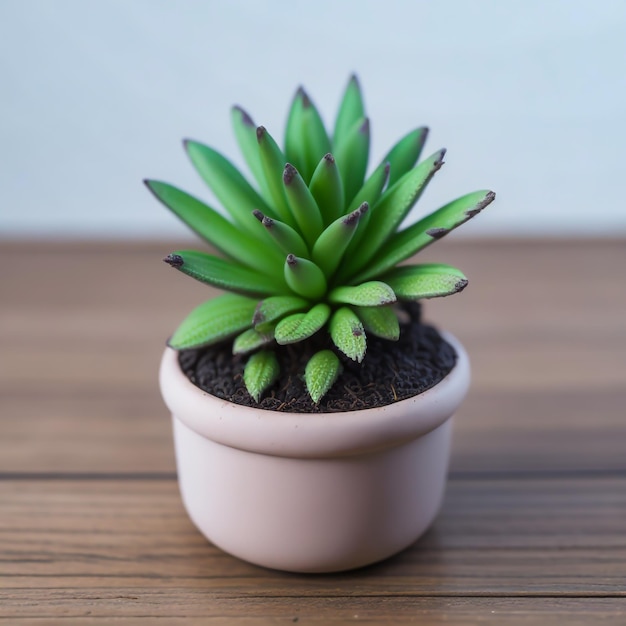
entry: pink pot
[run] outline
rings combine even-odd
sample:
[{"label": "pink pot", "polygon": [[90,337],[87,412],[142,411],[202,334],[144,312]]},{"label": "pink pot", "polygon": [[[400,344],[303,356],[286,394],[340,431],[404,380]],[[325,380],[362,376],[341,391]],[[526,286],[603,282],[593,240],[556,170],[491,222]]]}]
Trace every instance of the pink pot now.
[{"label": "pink pot", "polygon": [[163,397],[172,414],[179,483],[183,501],[191,520],[210,541],[228,553],[258,565],[295,572],[333,572],[360,567],[387,558],[412,544],[434,521],[443,500],[450,449],[452,417],[468,390],[470,377],[469,359],[460,343],[448,334],[444,335],[458,353],[458,362],[448,376],[433,388],[417,396],[384,407],[343,413],[299,414],[268,411],[240,406],[211,396],[191,383],[180,369],[176,352],[166,348],[161,364],[160,381]]}]

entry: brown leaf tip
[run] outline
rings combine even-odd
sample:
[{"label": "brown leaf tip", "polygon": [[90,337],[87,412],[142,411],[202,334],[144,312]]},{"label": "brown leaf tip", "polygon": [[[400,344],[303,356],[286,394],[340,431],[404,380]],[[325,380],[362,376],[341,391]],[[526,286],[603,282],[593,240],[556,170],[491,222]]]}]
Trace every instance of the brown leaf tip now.
[{"label": "brown leaf tip", "polygon": [[455,290],[457,293],[462,291],[467,286],[469,281],[466,279],[461,279],[456,283],[455,288]]},{"label": "brown leaf tip", "polygon": [[323,158],[328,165],[333,165],[335,164],[335,160],[332,154],[331,153],[327,153]]},{"label": "brown leaf tip", "polygon": [[290,254],[286,257],[286,261],[287,263],[290,267],[295,267],[298,263],[297,259],[294,254]]},{"label": "brown leaf tip", "polygon": [[296,168],[292,164],[288,163],[285,166],[283,174],[283,181],[285,185],[290,185],[293,180],[298,173]]},{"label": "brown leaf tip", "polygon": [[444,162],[443,160],[447,150],[446,148],[442,148],[439,152],[436,160],[434,164],[436,170],[440,169]]},{"label": "brown leaf tip", "polygon": [[262,311],[262,307],[263,301],[259,301],[256,306],[253,316],[252,321],[252,325],[255,326],[261,323],[266,319]]},{"label": "brown leaf tip", "polygon": [[259,142],[263,140],[267,132],[266,128],[263,126],[258,126],[256,130],[257,139]]},{"label": "brown leaf tip", "polygon": [[359,132],[363,134],[369,134],[370,130],[370,123],[369,118],[365,118],[364,122],[363,123],[359,129]]},{"label": "brown leaf tip", "polygon": [[184,265],[184,261],[181,255],[174,254],[170,254],[162,260],[173,268],[179,268]]},{"label": "brown leaf tip", "polygon": [[343,218],[343,223],[347,226],[355,226],[358,222],[361,216],[368,211],[369,207],[368,203],[365,202],[360,205],[361,206]]},{"label": "brown leaf tip", "polygon": [[300,98],[301,96],[303,106],[304,108],[308,108],[312,106],[312,103],[310,98],[306,92],[303,87],[299,87],[298,92],[297,92]]},{"label": "brown leaf tip", "polygon": [[349,80],[349,83],[353,83],[356,87],[360,89],[360,85],[358,77],[356,73],[352,73]]},{"label": "brown leaf tip", "polygon": [[242,121],[245,125],[253,127],[255,126],[254,122],[251,117],[241,106],[237,105],[236,105],[232,108],[236,111],[241,115]]},{"label": "brown leaf tip", "polygon": [[490,190],[486,195],[484,199],[476,205],[476,207],[465,212],[468,220],[473,217],[482,211],[488,205],[495,200],[496,193]]},{"label": "brown leaf tip", "polygon": [[255,218],[261,222],[263,222],[265,215],[258,209],[254,209],[252,212]]},{"label": "brown leaf tip", "polygon": [[427,235],[431,236],[432,238],[436,240],[441,238],[446,235],[449,231],[449,229],[443,228],[432,228],[425,231]]}]

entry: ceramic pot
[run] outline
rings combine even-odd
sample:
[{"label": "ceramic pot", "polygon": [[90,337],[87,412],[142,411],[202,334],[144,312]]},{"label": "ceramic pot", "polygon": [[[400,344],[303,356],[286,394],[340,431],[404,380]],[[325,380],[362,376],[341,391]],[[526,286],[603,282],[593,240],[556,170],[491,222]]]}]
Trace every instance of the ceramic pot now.
[{"label": "ceramic pot", "polygon": [[469,361],[462,345],[450,335],[444,335],[459,354],[455,367],[439,384],[420,395],[379,408],[340,413],[310,414],[285,413],[245,407],[216,398],[194,386],[180,369],[176,352],[168,347],[163,356],[160,373],[161,392],[172,415],[179,484],[183,502],[191,519],[208,540],[230,554],[261,566],[295,572],[333,572],[360,567],[386,558],[408,547],[431,525],[440,508],[445,490],[451,438],[452,417],[468,390],[470,377]]}]

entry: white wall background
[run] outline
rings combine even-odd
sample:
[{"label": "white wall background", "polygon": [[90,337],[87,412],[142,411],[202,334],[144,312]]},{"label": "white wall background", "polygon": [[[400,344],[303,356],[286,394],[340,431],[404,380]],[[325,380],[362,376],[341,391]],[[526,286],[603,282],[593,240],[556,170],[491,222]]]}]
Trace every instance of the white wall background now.
[{"label": "white wall background", "polygon": [[239,102],[274,134],[282,137],[284,119],[293,90],[302,82],[330,123],[349,73],[355,70],[360,76],[373,126],[373,157],[377,160],[402,133],[423,123],[432,127],[427,149],[448,148],[447,163],[419,204],[424,211],[471,190],[488,187],[498,191],[497,203],[463,229],[467,233],[537,234],[541,235],[626,233],[626,2],[620,0],[425,0],[402,1],[328,0],[279,2],[234,0],[1,0],[0,13],[0,236],[179,236],[187,231],[147,193],[140,181],[146,177],[163,178],[207,199],[211,198],[187,161],[179,140],[186,136],[210,143],[241,164],[229,126],[229,105]]}]

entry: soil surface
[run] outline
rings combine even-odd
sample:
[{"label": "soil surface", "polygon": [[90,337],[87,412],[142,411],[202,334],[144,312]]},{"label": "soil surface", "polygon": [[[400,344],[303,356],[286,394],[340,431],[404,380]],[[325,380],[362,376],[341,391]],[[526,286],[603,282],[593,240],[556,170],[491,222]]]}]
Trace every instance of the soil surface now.
[{"label": "soil surface", "polygon": [[342,356],[343,372],[335,384],[316,407],[310,398],[303,383],[303,373],[308,359],[318,350],[332,347],[330,339],[323,331],[307,342],[274,347],[281,369],[280,380],[265,393],[260,402],[256,403],[248,393],[243,382],[243,372],[246,356],[232,356],[232,341],[209,347],[179,352],[179,361],[184,372],[195,385],[213,395],[243,405],[265,409],[299,413],[352,411],[382,406],[417,395],[437,384],[451,371],[457,360],[456,352],[440,335],[434,327],[421,323],[420,307],[416,304],[407,307],[406,321],[401,324],[400,339],[396,342],[379,339],[371,335],[367,336],[367,353],[362,363],[358,364]]}]

